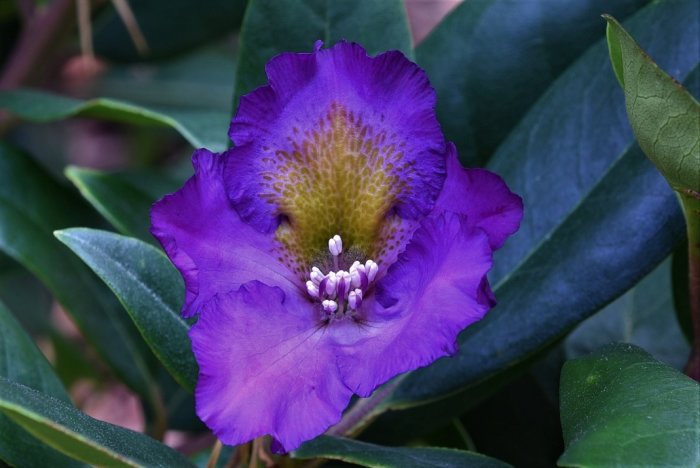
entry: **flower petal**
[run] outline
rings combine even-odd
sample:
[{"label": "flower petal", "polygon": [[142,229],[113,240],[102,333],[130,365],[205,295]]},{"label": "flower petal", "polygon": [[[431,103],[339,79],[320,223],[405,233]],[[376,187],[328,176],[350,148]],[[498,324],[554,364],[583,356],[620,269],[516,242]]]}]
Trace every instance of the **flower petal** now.
[{"label": "flower petal", "polygon": [[447,176],[442,190],[435,206],[435,212],[446,210],[465,215],[469,218],[470,224],[480,227],[488,234],[491,247],[496,250],[502,246],[506,238],[518,230],[523,214],[523,206],[522,199],[510,191],[501,177],[484,169],[464,168],[459,161],[454,143],[449,142],[448,146],[447,161]]},{"label": "flower petal", "polygon": [[258,282],[244,284],[238,291],[217,297],[210,301],[190,332],[194,353],[201,369],[196,391],[197,413],[224,444],[236,445],[266,434],[272,435],[287,451],[295,449],[302,442],[320,434],[339,421],[352,393],[342,382],[336,364],[336,352],[322,328],[318,327],[316,313],[309,303]]},{"label": "flower petal", "polygon": [[151,232],[159,241],[185,280],[186,296],[182,314],[188,317],[194,315],[206,301],[215,295],[237,289],[241,284],[255,279],[286,288],[295,288],[294,277],[275,255],[275,245],[272,236],[266,236],[242,222],[225,193],[222,176],[226,154],[220,155],[200,148],[193,156],[194,174],[179,191],[165,197],[154,205],[151,212],[152,227]]},{"label": "flower petal", "polygon": [[415,233],[410,243],[378,286],[375,302],[362,327],[357,327],[354,333],[350,327],[340,328],[333,338],[343,345],[343,355],[338,360],[345,383],[359,396],[367,396],[379,385],[400,373],[427,365],[440,357],[453,354],[457,349],[456,338],[461,330],[482,318],[493,303],[486,277],[492,263],[492,252],[486,234],[480,229],[470,225],[466,217],[455,213],[447,212],[425,220]]},{"label": "flower petal", "polygon": [[442,186],[445,172],[445,142],[435,115],[435,94],[422,70],[399,52],[388,52],[373,58],[358,44],[342,42],[331,48],[309,53],[283,53],[272,59],[266,69],[270,84],[242,98],[239,110],[231,125],[229,133],[236,146],[226,168],[228,194],[245,220],[264,232],[274,230],[282,220],[288,220],[294,233],[286,240],[292,250],[301,251],[300,256],[311,257],[311,246],[322,246],[333,234],[340,234],[350,244],[358,244],[367,255],[376,253],[369,244],[375,242],[382,222],[388,214],[395,213],[404,218],[416,218],[430,212]]}]

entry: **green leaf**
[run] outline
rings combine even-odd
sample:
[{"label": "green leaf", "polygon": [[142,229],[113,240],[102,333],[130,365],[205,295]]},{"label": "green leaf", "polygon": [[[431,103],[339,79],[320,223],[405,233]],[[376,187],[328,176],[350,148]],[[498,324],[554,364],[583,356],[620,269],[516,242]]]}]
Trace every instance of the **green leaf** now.
[{"label": "green leaf", "polygon": [[146,466],[193,466],[184,456],[172,449],[142,434],[91,418],[65,402],[36,391],[28,387],[0,378],[0,410],[36,437],[52,447],[76,459],[92,465],[129,467]]},{"label": "green leaf", "polygon": [[227,146],[226,134],[229,118],[228,112],[216,110],[170,107],[163,105],[143,105],[107,98],[98,98],[87,100],[76,99],[41,91],[28,89],[0,91],[0,107],[26,120],[34,122],[49,122],[77,116],[92,117],[139,125],[167,126],[175,129],[194,147],[206,147],[214,151],[223,151]]},{"label": "green leaf", "polygon": [[[0,376],[42,392],[66,403],[70,404],[69,397],[44,356],[7,309],[0,302]],[[0,414],[0,460],[15,466],[74,466],[73,462],[61,454],[41,443],[5,415]]]},{"label": "green leaf", "polygon": [[370,55],[388,50],[397,49],[403,51],[407,56],[412,57],[411,38],[403,2],[399,0],[332,0],[250,0],[241,29],[240,47],[236,77],[234,105],[237,106],[240,96],[267,82],[264,68],[267,60],[284,51],[311,52],[316,40],[323,40],[327,48],[341,40],[355,41],[362,44]]},{"label": "green leaf", "polygon": [[66,169],[65,174],[75,185],[86,199],[121,233],[153,243],[154,239],[150,233],[150,220],[149,213],[152,204],[164,195],[176,191],[180,183],[155,172],[134,172],[110,173],[71,166]]},{"label": "green leaf", "polygon": [[700,385],[681,373],[657,361],[643,350],[634,346],[617,344],[609,346],[589,356],[567,362],[563,368],[561,379],[561,417],[566,450],[557,463],[561,466],[699,466],[700,459]]},{"label": "green leaf", "polygon": [[689,345],[685,340],[675,316],[672,293],[671,270],[671,258],[669,257],[650,274],[641,281],[632,289],[585,321],[570,334],[563,343],[568,359],[585,355],[612,342],[625,342],[642,347],[657,359],[677,369],[682,369],[690,352]]},{"label": "green leaf", "polygon": [[304,459],[313,458],[324,458],[342,461],[368,467],[385,467],[408,468],[439,467],[509,467],[507,463],[475,453],[452,449],[428,447],[424,448],[388,447],[375,445],[350,439],[326,436],[322,436],[305,443],[298,449],[292,453],[292,457]]},{"label": "green leaf", "polygon": [[692,343],[693,339],[693,333],[691,317],[689,282],[689,264],[688,245],[687,240],[676,248],[673,254],[672,269],[673,298],[677,321],[688,343]]},{"label": "green leaf", "polygon": [[[600,74],[608,61],[606,46],[602,40],[564,73],[502,145],[490,163],[490,168],[504,177],[511,189],[522,196],[525,203],[525,215],[520,229],[496,255],[491,279],[499,305],[482,321],[466,329],[459,337],[460,351],[455,357],[441,360],[408,376],[397,389],[387,403],[390,408],[407,407],[447,396],[478,385],[499,373],[510,371],[555,341],[575,325],[627,290],[668,255],[682,235],[683,221],[672,191],[634,144],[621,110],[623,106],[613,74]],[[695,1],[654,2],[636,14],[629,24],[648,42],[653,37],[656,52],[667,51],[669,63],[685,77],[700,61],[700,26],[694,19]],[[694,44],[689,53],[671,53]]]},{"label": "green leaf", "polygon": [[95,24],[94,41],[95,50],[98,55],[109,59],[131,61],[147,58],[151,59],[173,55],[208,41],[219,38],[228,32],[236,30],[240,26],[247,0],[208,0],[204,5],[187,0],[151,0],[143,1],[129,2],[136,20],[148,45],[148,53],[143,57],[138,53],[121,17],[111,7],[106,17]]},{"label": "green leaf", "polygon": [[470,0],[463,2],[444,19],[425,41],[416,48],[417,61],[426,71],[438,95],[437,113],[447,138],[456,143],[462,160],[481,164],[489,158],[500,143],[553,81],[588,47],[601,37],[604,30],[599,15],[606,11],[623,18],[640,8],[650,0],[626,0],[611,2],[607,0],[563,1]]},{"label": "green leaf", "polygon": [[84,228],[75,228],[55,232],[56,237],[76,253],[112,290],[125,308],[152,350],[179,384],[192,392],[197,378],[198,368],[192,352],[188,335],[189,326],[179,315],[179,308],[184,296],[184,286],[180,275],[168,259],[160,250],[139,240],[104,231]]},{"label": "green leaf", "polygon": [[[607,35],[611,61],[616,75],[624,90],[627,111],[630,122],[640,147],[661,172],[673,188],[678,191],[691,190],[700,194],[700,103],[676,81],[659,67],[638,45],[622,26],[611,16],[603,15],[607,22]],[[697,21],[697,13],[693,19]]]},{"label": "green leaf", "polygon": [[53,230],[73,225],[82,225],[89,216],[89,212],[80,199],[56,183],[27,155],[18,151],[6,144],[0,142],[0,249],[20,263],[37,276],[48,288],[71,316],[83,334],[127,385],[143,396],[153,398],[152,380],[146,360],[151,357],[135,328],[111,293],[92,273],[59,242],[52,235]]}]

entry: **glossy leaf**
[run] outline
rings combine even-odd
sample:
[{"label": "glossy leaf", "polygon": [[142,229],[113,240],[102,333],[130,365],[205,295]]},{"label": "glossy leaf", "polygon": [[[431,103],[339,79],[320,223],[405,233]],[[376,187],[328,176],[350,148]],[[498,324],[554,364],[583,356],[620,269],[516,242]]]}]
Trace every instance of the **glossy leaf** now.
[{"label": "glossy leaf", "polygon": [[47,444],[76,459],[92,465],[129,467],[146,466],[168,467],[173,466],[193,466],[183,455],[145,435],[91,418],[68,404],[25,386],[0,378],[0,411]]},{"label": "glossy leaf", "polygon": [[150,233],[150,222],[149,213],[152,204],[164,195],[176,191],[180,183],[153,172],[137,172],[109,173],[71,166],[66,169],[66,175],[76,186],[84,197],[121,233],[153,243],[154,239]]},{"label": "glossy leaf", "polygon": [[[600,73],[608,61],[605,43],[601,40],[558,80],[502,145],[490,164],[525,201],[525,216],[520,231],[497,253],[491,277],[499,305],[480,322],[466,329],[459,338],[460,352],[453,358],[441,360],[408,376],[389,400],[389,406],[404,407],[452,394],[523,362],[629,288],[668,255],[682,235],[683,223],[673,192],[633,144],[614,76]],[[694,1],[670,1],[650,4],[630,21],[630,27],[646,40],[655,37],[654,48],[668,51],[669,59],[682,76],[687,76],[700,60],[700,25],[693,20]],[[669,53],[682,47],[685,53]]]},{"label": "glossy leaf", "polygon": [[349,439],[326,436],[321,436],[304,444],[291,454],[295,458],[323,458],[342,461],[368,467],[410,468],[437,467],[509,467],[507,463],[475,453],[460,450],[440,448],[386,447]]},{"label": "glossy leaf", "polygon": [[285,51],[310,52],[316,40],[322,40],[328,48],[340,40],[356,41],[364,46],[370,55],[393,49],[402,50],[409,58],[412,54],[411,39],[403,2],[399,0],[338,0],[334,1],[318,0],[250,0],[242,26],[235,89],[234,104],[236,108],[240,96],[267,82],[264,67],[267,61],[274,56]]},{"label": "glossy leaf", "polygon": [[567,362],[563,368],[561,380],[561,417],[566,450],[557,463],[561,466],[699,466],[700,459],[700,385],[685,375],[657,361],[643,350],[634,346],[617,344],[607,347],[591,355]]},{"label": "glossy leaf", "polygon": [[[0,302],[0,377],[19,383],[51,396],[70,405],[69,397],[44,356],[8,310]],[[0,413],[0,459],[10,465],[39,467],[46,466],[73,466],[77,464],[39,441],[6,416]]]},{"label": "glossy leaf", "polygon": [[45,284],[74,320],[84,335],[126,384],[143,396],[152,397],[152,383],[146,360],[150,358],[149,353],[133,325],[109,290],[76,258],[53,237],[52,231],[59,228],[84,224],[90,217],[86,207],[81,200],[56,183],[27,155],[18,151],[6,144],[0,142],[0,249],[15,259],[33,273]]},{"label": "glossy leaf", "polygon": [[676,320],[673,303],[671,275],[671,258],[669,257],[650,274],[641,281],[632,289],[585,321],[570,334],[564,342],[567,358],[573,358],[585,355],[603,346],[613,342],[624,342],[640,346],[659,360],[677,369],[682,369],[687,359],[690,349]]},{"label": "glossy leaf", "polygon": [[0,92],[0,107],[26,120],[34,122],[49,122],[78,116],[99,118],[138,125],[166,126],[175,129],[194,147],[206,147],[219,152],[227,147],[226,133],[230,116],[224,111],[205,109],[169,107],[161,105],[140,105],[108,98],[98,98],[87,100],[80,100],[38,90],[23,89]]},{"label": "glossy leaf", "polygon": [[112,290],[125,308],[152,350],[179,384],[191,391],[196,383],[198,368],[192,352],[188,335],[189,325],[179,316],[179,308],[184,296],[184,286],[180,275],[167,258],[160,250],[139,240],[104,231],[84,228],[74,228],[55,232],[56,237],[78,255]]},{"label": "glossy leaf", "polygon": [[650,0],[625,0],[611,2],[607,0],[524,1],[500,0],[470,0],[461,3],[416,49],[417,62],[425,69],[438,94],[438,114],[447,138],[456,142],[462,160],[472,164],[483,163],[553,81],[588,47],[602,36],[604,28],[599,15],[607,12],[623,18],[642,7]]},{"label": "glossy leaf", "polygon": [[94,42],[96,53],[110,59],[130,61],[170,56],[211,40],[219,38],[228,32],[236,30],[240,26],[247,0],[207,0],[205,4],[194,3],[189,0],[142,0],[134,2],[129,2],[136,20],[148,45],[148,51],[143,57],[138,53],[123,21],[112,7],[109,12],[95,27]]},{"label": "glossy leaf", "polygon": [[638,143],[644,152],[654,163],[674,189],[681,191],[689,189],[700,193],[700,103],[676,81],[659,67],[637,44],[629,34],[613,17],[606,15],[608,44],[613,68],[618,79],[624,90],[627,112]]}]

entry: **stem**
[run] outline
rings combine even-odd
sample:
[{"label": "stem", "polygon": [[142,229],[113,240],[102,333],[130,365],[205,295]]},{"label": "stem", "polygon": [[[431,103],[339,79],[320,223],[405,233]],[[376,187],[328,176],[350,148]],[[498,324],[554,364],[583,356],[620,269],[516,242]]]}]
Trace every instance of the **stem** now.
[{"label": "stem", "polygon": [[687,189],[678,193],[686,220],[687,225],[689,265],[689,291],[691,320],[693,333],[693,341],[690,356],[684,370],[687,375],[700,383],[700,193]]},{"label": "stem", "polygon": [[74,0],[55,0],[50,2],[44,11],[37,10],[25,24],[18,40],[0,75],[0,89],[10,89],[22,85],[34,72],[36,67],[47,62],[48,51],[56,45],[57,39],[70,18],[75,2]]},{"label": "stem", "polygon": [[207,463],[207,468],[214,468],[217,464],[218,460],[220,456],[223,445],[221,441],[217,439],[212,449],[209,459]]}]

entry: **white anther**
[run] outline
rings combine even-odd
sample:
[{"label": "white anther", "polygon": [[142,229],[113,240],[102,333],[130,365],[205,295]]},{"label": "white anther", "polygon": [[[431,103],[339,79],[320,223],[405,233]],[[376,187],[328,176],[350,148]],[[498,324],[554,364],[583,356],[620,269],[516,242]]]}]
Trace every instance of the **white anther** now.
[{"label": "white anther", "polygon": [[319,298],[319,292],[318,285],[316,284],[312,281],[307,281],[306,283],[307,291],[309,295],[315,298]]},{"label": "white anther", "polygon": [[355,261],[351,266],[349,270],[349,275],[350,273],[352,286],[354,288],[360,287],[361,283],[361,279],[360,270],[364,270],[364,266],[358,261]]},{"label": "white anther", "polygon": [[336,256],[336,257],[342,253],[342,246],[343,248],[341,236],[337,235],[335,235],[328,241],[329,249],[330,253],[334,256]]},{"label": "white anther", "polygon": [[316,267],[312,267],[310,274],[311,281],[318,286],[325,276],[320,269]]},{"label": "white anther", "polygon": [[337,287],[337,279],[336,274],[335,272],[331,272],[325,277],[326,281],[325,290],[327,295],[331,296],[335,295]]},{"label": "white anther", "polygon": [[335,301],[331,300],[324,300],[322,303],[323,310],[328,313],[332,313],[336,311],[338,309],[338,305]]},{"label": "white anther", "polygon": [[365,264],[365,270],[369,280],[371,282],[374,280],[378,272],[378,265],[372,260],[367,260]]},{"label": "white anther", "polygon": [[348,300],[348,304],[351,309],[355,310],[360,307],[362,302],[363,294],[361,289],[355,289],[349,293]]}]

